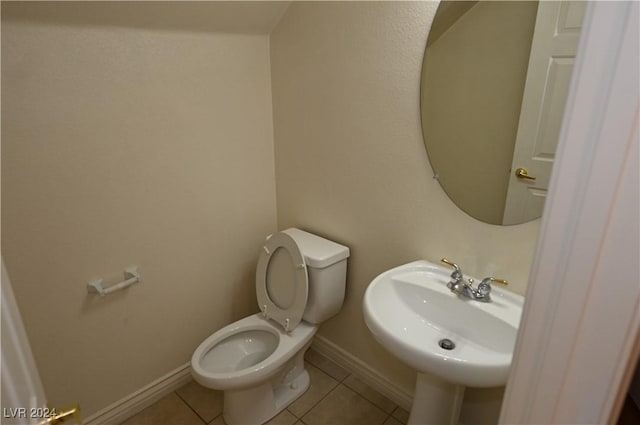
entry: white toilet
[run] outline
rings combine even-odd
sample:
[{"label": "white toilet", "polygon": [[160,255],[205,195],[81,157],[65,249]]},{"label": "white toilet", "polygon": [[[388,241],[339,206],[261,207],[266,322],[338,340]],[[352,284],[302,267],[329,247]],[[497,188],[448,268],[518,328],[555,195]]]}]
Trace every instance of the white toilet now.
[{"label": "white toilet", "polygon": [[192,356],[191,365],[194,379],[203,386],[224,391],[224,419],[228,425],[245,425],[262,424],[277,414],[306,391],[309,386],[309,373],[305,370],[303,357],[320,323],[338,313],[342,306],[345,290],[348,248],[331,241],[295,228],[291,228],[268,237],[260,253],[256,274],[256,295],[261,312],[237,321],[219,330],[202,342]]}]

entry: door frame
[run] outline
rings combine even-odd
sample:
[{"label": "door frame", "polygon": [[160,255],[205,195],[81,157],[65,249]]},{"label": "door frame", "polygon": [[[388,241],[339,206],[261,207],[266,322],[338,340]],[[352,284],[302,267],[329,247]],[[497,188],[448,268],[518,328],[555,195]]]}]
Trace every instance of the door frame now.
[{"label": "door frame", "polygon": [[640,315],[638,202],[639,192],[638,160],[639,34],[640,3],[634,2],[602,2],[589,2],[559,143],[558,152],[529,281],[522,321],[501,412],[500,423],[615,423],[639,350]]},{"label": "door frame", "polygon": [[[6,423],[38,423],[38,418],[31,417],[32,409],[42,408],[46,406],[47,401],[40,377],[30,346],[28,338],[3,260],[2,259],[0,284],[1,290],[1,305],[0,309],[1,319],[1,331],[2,335],[0,376],[2,392],[1,398],[2,412],[0,412],[0,422],[9,421]],[[9,414],[14,416],[4,417]]]}]

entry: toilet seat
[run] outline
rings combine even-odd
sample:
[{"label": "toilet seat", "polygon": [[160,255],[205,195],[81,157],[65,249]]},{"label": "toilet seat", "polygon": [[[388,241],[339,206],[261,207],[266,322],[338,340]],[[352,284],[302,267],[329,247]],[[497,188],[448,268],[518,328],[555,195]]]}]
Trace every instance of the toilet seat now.
[{"label": "toilet seat", "polygon": [[300,323],[306,307],[308,295],[308,279],[307,270],[304,258],[294,239],[285,233],[280,232],[272,235],[268,238],[259,257],[256,273],[256,293],[259,306],[264,316],[280,324],[286,332],[291,332]]}]

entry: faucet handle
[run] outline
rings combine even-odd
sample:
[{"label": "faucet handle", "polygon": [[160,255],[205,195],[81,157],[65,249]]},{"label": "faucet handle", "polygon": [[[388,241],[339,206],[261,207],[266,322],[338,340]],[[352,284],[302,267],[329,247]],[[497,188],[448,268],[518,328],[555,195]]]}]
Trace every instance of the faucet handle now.
[{"label": "faucet handle", "polygon": [[508,281],[504,280],[505,279],[500,279],[492,277],[490,277],[483,279],[482,283],[488,283],[492,282],[501,284],[506,286],[507,284],[508,286]]},{"label": "faucet handle", "polygon": [[440,261],[454,268],[454,271],[450,274],[451,280],[447,283],[447,287],[456,293],[458,290],[458,286],[459,282],[463,280],[463,275],[461,270],[459,266],[446,258],[442,258]]},{"label": "faucet handle", "polygon": [[459,266],[455,263],[451,261],[446,258],[442,258],[441,261],[442,262],[454,268],[456,272],[461,272],[461,270]]},{"label": "faucet handle", "polygon": [[489,299],[489,295],[491,291],[491,287],[490,283],[493,282],[498,283],[503,285],[507,285],[509,283],[503,279],[499,279],[491,277],[487,277],[481,281],[481,282],[478,286],[477,291],[478,295],[488,301]]},{"label": "faucet handle", "polygon": [[441,261],[442,262],[454,268],[454,270],[451,275],[451,278],[456,280],[457,281],[462,280],[463,276],[461,269],[457,264],[451,261],[446,258],[442,258]]}]

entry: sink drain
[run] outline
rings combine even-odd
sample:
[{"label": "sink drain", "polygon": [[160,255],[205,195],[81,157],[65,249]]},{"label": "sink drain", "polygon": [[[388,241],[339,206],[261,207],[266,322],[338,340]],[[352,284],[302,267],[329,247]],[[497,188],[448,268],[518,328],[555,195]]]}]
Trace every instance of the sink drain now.
[{"label": "sink drain", "polygon": [[449,339],[445,338],[439,341],[438,344],[440,347],[446,350],[451,350],[455,348],[455,343]]}]

